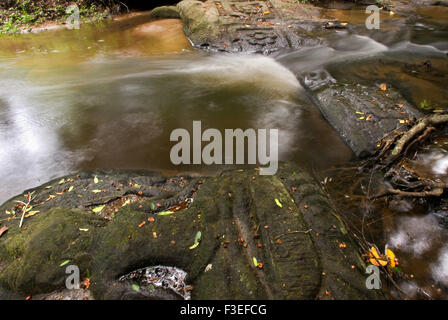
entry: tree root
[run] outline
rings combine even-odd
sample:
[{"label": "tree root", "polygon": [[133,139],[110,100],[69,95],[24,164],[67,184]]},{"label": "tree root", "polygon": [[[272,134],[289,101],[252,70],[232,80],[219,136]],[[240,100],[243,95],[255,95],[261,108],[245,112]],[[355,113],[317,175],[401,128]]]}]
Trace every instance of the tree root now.
[{"label": "tree root", "polygon": [[403,134],[397,142],[396,142],[394,147],[390,154],[390,158],[389,161],[393,161],[402,153],[403,149],[407,143],[413,139],[416,135],[423,131],[425,131],[421,137],[415,141],[424,139],[422,137],[429,134],[426,130],[430,128],[430,125],[437,125],[448,122],[448,114],[435,114],[424,118],[420,119],[410,130]]},{"label": "tree root", "polygon": [[421,143],[431,135],[436,130],[436,126],[443,124],[448,123],[448,114],[432,114],[417,121],[408,131],[400,132],[396,130],[390,133],[382,139],[383,147],[379,150],[374,158],[366,162],[366,166],[374,163],[377,170],[388,169],[385,175],[385,179],[388,179],[392,185],[392,187],[376,195],[369,197],[369,199],[376,199],[390,195],[396,195],[406,197],[440,197],[448,188],[448,184],[439,181],[423,178],[397,160],[402,156],[406,156],[413,147]]}]

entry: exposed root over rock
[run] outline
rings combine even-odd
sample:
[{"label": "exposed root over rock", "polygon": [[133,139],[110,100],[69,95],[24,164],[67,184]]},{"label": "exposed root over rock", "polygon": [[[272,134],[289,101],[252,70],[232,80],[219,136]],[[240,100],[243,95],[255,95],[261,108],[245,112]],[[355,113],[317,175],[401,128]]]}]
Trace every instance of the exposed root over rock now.
[{"label": "exposed root over rock", "polygon": [[411,168],[407,167],[402,160],[406,157],[411,158],[415,156],[409,156],[412,149],[426,140],[430,138],[432,133],[436,131],[442,125],[448,123],[448,114],[433,114],[420,119],[408,130],[403,132],[394,131],[386,137],[378,144],[383,146],[378,152],[376,156],[365,163],[365,166],[372,166],[377,170],[387,170],[385,178],[390,186],[385,191],[370,197],[372,199],[383,197],[389,195],[395,195],[407,197],[440,197],[448,187],[448,184],[438,179],[431,179],[422,177]]}]

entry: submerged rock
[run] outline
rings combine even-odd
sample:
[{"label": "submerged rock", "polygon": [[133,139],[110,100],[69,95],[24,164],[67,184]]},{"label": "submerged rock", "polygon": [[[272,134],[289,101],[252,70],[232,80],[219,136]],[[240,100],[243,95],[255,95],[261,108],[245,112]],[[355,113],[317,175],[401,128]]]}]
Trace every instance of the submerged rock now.
[{"label": "submerged rock", "polygon": [[[276,176],[259,176],[257,170],[244,170],[228,172],[218,177],[197,178],[179,177],[166,178],[158,174],[145,171],[97,171],[68,176],[51,182],[33,190],[31,205],[35,213],[25,219],[23,227],[19,229],[20,210],[15,205],[15,200],[24,201],[23,194],[0,206],[0,217],[9,229],[0,239],[0,298],[10,298],[64,291],[67,265],[76,265],[80,268],[81,279],[90,278],[90,291],[95,299],[169,299],[182,298],[170,287],[189,291],[192,299],[373,299],[384,297],[380,292],[365,289],[365,266],[359,254],[359,249],[350,237],[316,182],[299,169],[282,164]],[[171,277],[168,286],[150,285],[155,278],[145,272],[159,266],[174,267],[187,277]],[[146,285],[142,286],[135,274],[139,270],[144,270]]]}]

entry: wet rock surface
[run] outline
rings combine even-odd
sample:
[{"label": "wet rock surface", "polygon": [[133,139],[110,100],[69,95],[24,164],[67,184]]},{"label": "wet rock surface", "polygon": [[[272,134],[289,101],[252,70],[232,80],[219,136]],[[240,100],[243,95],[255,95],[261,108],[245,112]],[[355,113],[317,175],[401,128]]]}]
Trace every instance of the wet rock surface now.
[{"label": "wet rock surface", "polygon": [[324,116],[358,157],[362,158],[371,155],[377,150],[379,141],[388,133],[400,127],[404,128],[410,121],[421,117],[422,113],[404,99],[400,92],[384,83],[361,82],[344,78],[335,78],[327,71],[305,73],[302,79],[303,85],[311,92],[313,99]]},{"label": "wet rock surface", "polygon": [[325,21],[319,18],[320,8],[305,4],[298,5],[295,0],[271,0],[249,1],[233,0],[213,1],[209,0],[205,1],[185,0],[178,4],[179,11],[184,25],[184,31],[196,47],[209,50],[231,52],[252,52],[269,53],[280,48],[296,48],[306,45],[317,45],[321,40],[314,36],[312,31],[321,30]]},{"label": "wet rock surface", "polygon": [[[0,239],[0,297],[13,299],[29,296],[63,298],[67,265],[77,265],[80,269],[81,279],[90,278],[89,295],[96,299],[173,299],[181,297],[168,286],[142,286],[133,272],[142,268],[160,266],[175,267],[185,272],[182,290],[189,290],[192,299],[371,299],[383,298],[380,292],[365,289],[365,266],[359,254],[359,250],[332,209],[317,183],[299,169],[283,163],[276,176],[259,176],[257,170],[244,170],[227,172],[218,177],[197,178],[181,177],[166,178],[159,174],[145,171],[103,171],[87,172],[58,179],[33,190],[31,204],[35,213],[25,218],[23,226],[19,229],[20,211],[14,201],[27,200],[21,195],[3,204],[0,209],[0,219],[9,229]],[[200,241],[194,247],[197,231],[201,232]],[[156,278],[146,277],[148,284]]]}]

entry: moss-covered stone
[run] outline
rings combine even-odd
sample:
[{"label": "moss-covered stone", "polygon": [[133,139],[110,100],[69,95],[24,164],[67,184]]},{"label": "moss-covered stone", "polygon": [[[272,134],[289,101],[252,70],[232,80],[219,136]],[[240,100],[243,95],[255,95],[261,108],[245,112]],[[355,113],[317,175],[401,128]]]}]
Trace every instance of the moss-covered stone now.
[{"label": "moss-covered stone", "polygon": [[[129,282],[119,281],[120,277],[140,268],[159,265],[174,266],[187,272],[187,284],[193,286],[192,299],[305,299],[328,298],[328,291],[332,292],[331,298],[346,298],[369,299],[382,297],[377,293],[364,288],[363,264],[356,246],[350,239],[314,180],[300,170],[283,164],[277,176],[259,176],[257,170],[231,171],[218,177],[198,178],[179,177],[165,178],[155,173],[140,171],[99,171],[82,173],[58,179],[34,190],[31,206],[40,213],[25,219],[24,228],[18,229],[19,215],[7,222],[8,232],[0,238],[0,296],[8,298],[49,292],[63,289],[66,275],[61,263],[66,260],[78,266],[84,275],[91,274],[91,291],[95,299],[171,299],[177,296],[163,289],[152,290],[149,295],[134,291]],[[5,210],[12,210],[15,199],[24,199],[22,194],[0,206],[0,217],[5,218]],[[182,209],[166,215],[158,214],[180,204]],[[202,236],[198,247],[191,248],[199,230]],[[93,213],[92,208],[103,205],[101,212]],[[348,244],[342,252],[338,245],[343,241]],[[48,189],[59,196],[55,198],[48,197]],[[308,203],[310,209],[302,210],[303,203]],[[102,214],[110,209],[112,214]],[[291,185],[298,187],[291,192]]]},{"label": "moss-covered stone", "polygon": [[[0,285],[16,293],[26,295],[30,293],[43,293],[64,287],[66,278],[65,267],[60,266],[63,261],[70,260],[70,264],[78,265],[81,272],[86,272],[90,267],[91,258],[89,251],[96,229],[105,224],[103,220],[91,214],[78,210],[58,207],[41,213],[30,218],[23,228],[18,229],[18,221],[14,220],[7,224],[9,229],[7,235],[0,240],[0,258],[4,267],[0,270]],[[88,231],[81,231],[80,229],[88,229]]]}]

